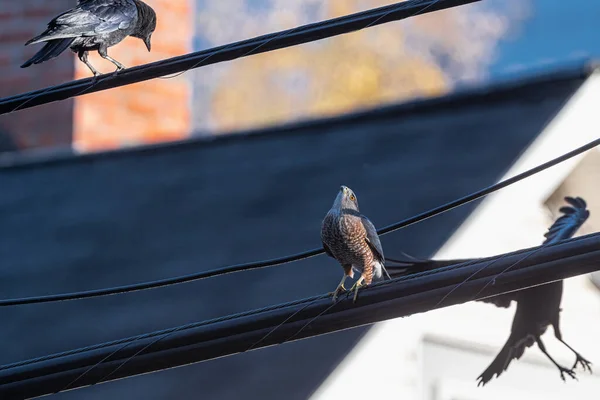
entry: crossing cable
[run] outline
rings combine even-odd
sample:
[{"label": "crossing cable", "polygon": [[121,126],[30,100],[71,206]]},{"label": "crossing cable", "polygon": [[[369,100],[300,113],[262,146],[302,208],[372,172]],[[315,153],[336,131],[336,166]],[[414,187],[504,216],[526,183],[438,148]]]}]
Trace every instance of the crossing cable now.
[{"label": "crossing cable", "polygon": [[0,99],[0,115],[69,98],[132,84],[209,65],[232,60],[243,57],[298,45],[360,30],[370,27],[427,13],[477,2],[482,0],[409,0],[390,5],[298,27],[192,53],[126,69],[115,73],[82,79]]},{"label": "crossing cable", "polygon": [[[243,263],[181,276],[139,283],[100,289],[67,293],[0,300],[0,307],[83,299],[111,295],[120,294],[163,287],[200,280],[233,273],[277,266],[310,258],[324,253],[324,248],[317,248],[283,257],[255,262]],[[387,226],[377,231],[379,235],[384,235],[441,214],[490,194],[538,173],[600,145],[600,138],[551,160],[505,180],[460,198],[396,223]]]}]

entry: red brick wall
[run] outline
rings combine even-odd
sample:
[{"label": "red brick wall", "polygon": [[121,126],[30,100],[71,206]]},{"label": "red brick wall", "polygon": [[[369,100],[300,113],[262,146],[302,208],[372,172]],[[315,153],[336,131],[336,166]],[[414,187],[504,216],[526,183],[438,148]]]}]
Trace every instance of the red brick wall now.
[{"label": "red brick wall", "polygon": [[[142,83],[83,96],[78,98],[75,104],[74,146],[79,150],[88,151],[108,149],[123,146],[179,139],[187,136],[191,129],[190,98],[192,89],[190,80],[191,74],[185,74],[172,79],[155,79]],[[157,27],[152,37],[152,50],[150,54],[141,40],[130,37],[108,51],[109,55],[129,67],[191,52],[194,33],[194,0],[145,0],[157,12]],[[96,54],[90,54],[90,62],[102,73],[115,71],[114,65],[102,59]],[[90,77],[90,72],[84,64],[76,63],[76,78]]]},{"label": "red brick wall", "polygon": [[[123,146],[177,139],[187,136],[191,128],[190,103],[191,90],[190,79],[191,74],[185,74],[174,79],[157,79],[147,82],[93,94],[0,116],[0,132],[8,132],[20,149],[74,145],[78,150],[89,151],[108,149]],[[76,4],[76,0],[0,0],[0,98],[72,80],[90,76],[89,70],[69,50],[49,62],[23,69],[18,67],[37,51],[42,45],[23,46],[24,42],[42,32],[52,18]],[[152,39],[152,52],[148,53],[142,41],[134,38],[128,38],[118,45],[109,49],[109,54],[128,67],[191,52],[194,29],[194,0],[146,0],[158,14],[157,28]],[[114,72],[114,66],[93,53],[89,60],[102,72]]]},{"label": "red brick wall", "polygon": [[[44,30],[49,20],[74,4],[75,0],[0,0],[0,97],[7,96],[71,80],[74,73],[73,56],[61,56],[53,61],[23,69],[18,67],[37,51],[42,45],[23,46],[25,42]],[[40,147],[62,146],[69,145],[72,139],[73,119],[73,101],[64,101],[0,116],[0,130],[8,133],[21,149]]]}]

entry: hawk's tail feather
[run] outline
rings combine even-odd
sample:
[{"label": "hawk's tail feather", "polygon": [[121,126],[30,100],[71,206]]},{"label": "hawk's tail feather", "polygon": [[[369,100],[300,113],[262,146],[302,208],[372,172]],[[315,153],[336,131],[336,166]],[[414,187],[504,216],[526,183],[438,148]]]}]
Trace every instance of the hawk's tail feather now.
[{"label": "hawk's tail feather", "polygon": [[33,64],[38,64],[56,57],[68,48],[74,40],[74,38],[69,38],[67,39],[58,39],[49,41],[31,58],[22,65],[21,64],[21,68],[26,68]]}]

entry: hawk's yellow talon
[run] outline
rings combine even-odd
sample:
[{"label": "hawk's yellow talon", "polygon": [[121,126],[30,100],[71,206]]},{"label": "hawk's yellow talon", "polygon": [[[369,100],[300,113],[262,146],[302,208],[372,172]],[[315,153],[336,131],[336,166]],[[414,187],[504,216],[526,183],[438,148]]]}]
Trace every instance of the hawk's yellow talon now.
[{"label": "hawk's yellow talon", "polygon": [[345,274],[337,287],[336,288],[334,292],[330,292],[329,294],[333,296],[333,301],[335,302],[339,293],[341,293],[343,290],[345,293],[346,289],[344,286],[345,279],[348,277]]},{"label": "hawk's yellow talon", "polygon": [[350,292],[354,291],[353,303],[355,303],[357,298],[358,290],[359,288],[363,286],[362,283],[364,279],[365,278],[361,276],[361,278],[355,282],[355,283],[350,290]]}]

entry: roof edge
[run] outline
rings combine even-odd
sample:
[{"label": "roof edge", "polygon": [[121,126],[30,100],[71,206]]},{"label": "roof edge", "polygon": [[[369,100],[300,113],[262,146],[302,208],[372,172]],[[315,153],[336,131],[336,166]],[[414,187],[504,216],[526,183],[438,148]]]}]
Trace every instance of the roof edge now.
[{"label": "roof edge", "polygon": [[534,86],[553,82],[586,79],[600,68],[600,60],[588,59],[574,64],[541,68],[537,70],[531,69],[516,76],[505,77],[488,84],[481,85],[473,84],[462,86],[452,93],[432,98],[423,98],[345,113],[336,116],[308,119],[252,129],[227,132],[211,135],[205,135],[174,141],[81,154],[63,149],[41,149],[0,155],[0,171],[30,167],[35,167],[68,162],[83,162],[105,158],[169,151],[187,148],[191,146],[205,146],[226,144],[233,141],[253,139],[258,140],[283,132],[291,133],[310,128],[315,128],[337,124],[345,124],[360,120],[364,120],[432,112],[444,107],[455,107],[478,103],[483,97],[488,99],[502,96]]}]

